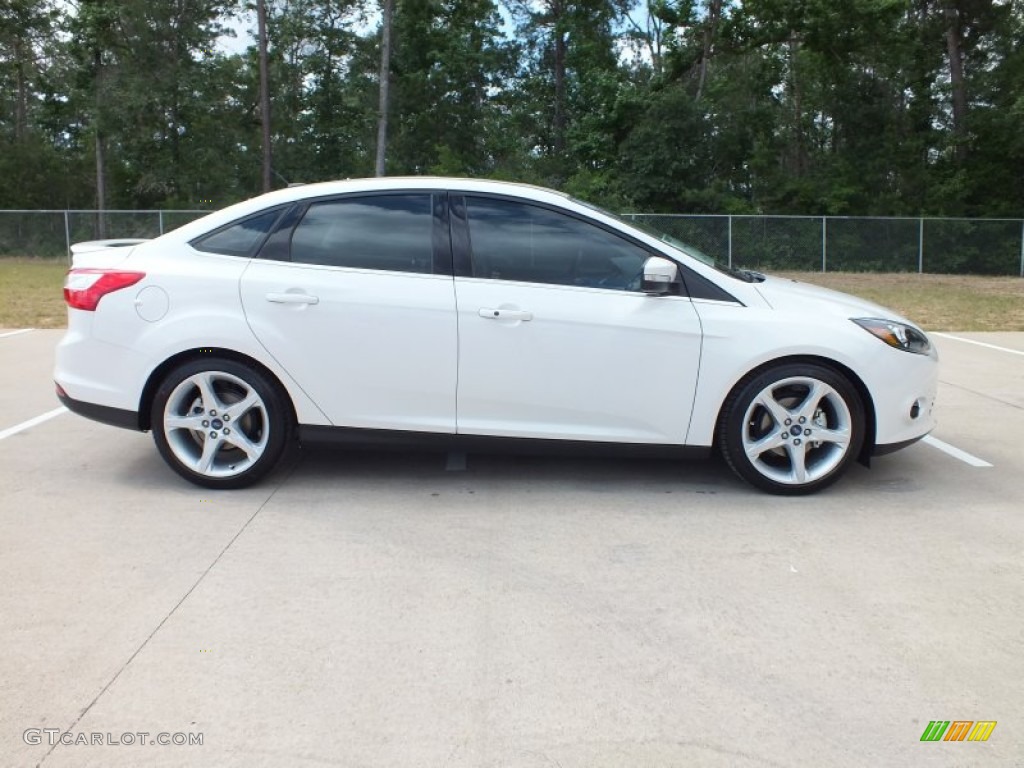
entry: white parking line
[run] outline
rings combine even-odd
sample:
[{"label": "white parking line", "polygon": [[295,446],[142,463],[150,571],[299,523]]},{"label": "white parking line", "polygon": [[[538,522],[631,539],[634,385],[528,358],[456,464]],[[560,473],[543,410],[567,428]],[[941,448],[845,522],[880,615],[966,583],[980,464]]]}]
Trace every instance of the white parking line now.
[{"label": "white parking line", "polygon": [[62,406],[58,408],[2,431],[0,431],[0,441],[5,439],[25,430],[38,425],[69,411],[66,407]]},{"label": "white parking line", "polygon": [[974,467],[985,468],[994,467],[991,463],[985,461],[973,455],[929,435],[924,438],[922,442],[926,443],[949,455]]},{"label": "white parking line", "polygon": [[36,329],[28,328],[4,333],[0,334],[0,339],[11,337],[28,333],[33,331]]},{"label": "white parking line", "polygon": [[1009,353],[1024,356],[1024,351],[1017,350],[974,340],[940,332],[930,332],[930,335],[958,341],[982,347]]}]

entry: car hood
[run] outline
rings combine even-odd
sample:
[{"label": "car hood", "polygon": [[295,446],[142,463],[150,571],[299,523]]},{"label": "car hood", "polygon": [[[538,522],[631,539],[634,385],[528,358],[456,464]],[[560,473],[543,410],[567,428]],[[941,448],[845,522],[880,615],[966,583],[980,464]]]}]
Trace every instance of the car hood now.
[{"label": "car hood", "polygon": [[890,309],[855,296],[786,278],[767,276],[764,281],[756,285],[758,291],[771,307],[780,310],[790,310],[799,308],[836,317],[849,318],[877,318],[910,322],[898,313]]}]

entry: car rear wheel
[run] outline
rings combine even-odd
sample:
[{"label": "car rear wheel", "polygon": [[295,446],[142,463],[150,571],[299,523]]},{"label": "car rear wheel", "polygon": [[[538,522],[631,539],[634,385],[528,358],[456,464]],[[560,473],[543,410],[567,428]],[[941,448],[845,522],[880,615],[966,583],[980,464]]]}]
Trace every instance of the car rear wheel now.
[{"label": "car rear wheel", "polygon": [[205,358],[186,363],[173,370],[159,386],[152,405],[151,420],[156,445],[163,458],[177,473],[194,483],[208,488],[225,489],[245,487],[258,481],[276,465],[284,450],[291,425],[289,412],[279,388],[260,372],[249,366],[229,359]]},{"label": "car rear wheel", "polygon": [[811,364],[791,364],[777,366],[753,375],[738,385],[727,400],[719,426],[719,442],[726,460],[738,475],[757,487],[773,493],[791,495],[813,493],[835,482],[859,453],[864,439],[865,408],[856,390],[845,377],[827,367]]}]

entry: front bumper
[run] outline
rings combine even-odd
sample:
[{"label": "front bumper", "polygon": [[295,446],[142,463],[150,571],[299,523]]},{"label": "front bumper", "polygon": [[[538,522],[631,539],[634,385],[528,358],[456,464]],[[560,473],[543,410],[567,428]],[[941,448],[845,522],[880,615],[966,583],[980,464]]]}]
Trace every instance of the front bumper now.
[{"label": "front bumper", "polygon": [[922,439],[927,435],[922,435],[895,443],[881,444],[876,444],[871,453],[872,458],[886,455],[896,452],[916,443]]},{"label": "front bumper", "polygon": [[935,360],[927,357],[913,359],[909,354],[898,352],[904,357],[896,358],[881,372],[876,369],[868,385],[873,397],[876,415],[875,456],[893,452],[922,438],[935,429],[936,421],[934,411],[937,392],[937,368]]}]

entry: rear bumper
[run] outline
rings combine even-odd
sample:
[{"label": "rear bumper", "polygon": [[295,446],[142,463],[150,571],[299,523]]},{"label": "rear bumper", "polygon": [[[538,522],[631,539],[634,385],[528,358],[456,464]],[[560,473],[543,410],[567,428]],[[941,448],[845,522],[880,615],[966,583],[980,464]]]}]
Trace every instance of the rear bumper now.
[{"label": "rear bumper", "polygon": [[98,422],[118,427],[140,431],[139,418],[138,412],[85,402],[72,398],[57,385],[57,395],[62,404],[72,412]]}]

